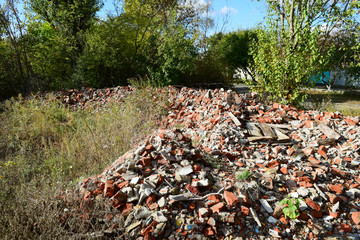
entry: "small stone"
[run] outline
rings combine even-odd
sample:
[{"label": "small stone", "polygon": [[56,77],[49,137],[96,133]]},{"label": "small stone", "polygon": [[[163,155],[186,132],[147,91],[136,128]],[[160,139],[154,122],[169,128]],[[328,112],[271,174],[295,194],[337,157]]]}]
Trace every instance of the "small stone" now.
[{"label": "small stone", "polygon": [[169,192],[170,188],[167,186],[162,188],[159,190],[159,193],[162,195],[167,195]]},{"label": "small stone", "polygon": [[276,223],[279,221],[275,218],[271,216],[268,217],[268,222],[271,223],[275,224]]},{"label": "small stone", "polygon": [[142,207],[138,208],[136,211],[135,209],[134,215],[135,219],[142,219],[146,218],[151,215],[151,211],[150,211],[145,207]]},{"label": "small stone", "polygon": [[338,211],[340,206],[340,202],[338,202],[332,207],[331,211],[333,212],[337,212]]},{"label": "small stone", "polygon": [[107,180],[105,183],[104,196],[111,197],[114,195],[115,191],[114,182],[110,180]]},{"label": "small stone", "polygon": [[140,221],[136,221],[138,222],[133,223],[125,229],[125,232],[128,233],[132,230],[141,225],[142,222]]},{"label": "small stone", "polygon": [[206,237],[213,236],[214,234],[214,232],[211,226],[207,227],[205,227],[203,231],[203,232]]},{"label": "small stone", "polygon": [[207,224],[213,227],[217,226],[216,225],[216,220],[212,217],[210,217],[207,222]]},{"label": "small stone", "polygon": [[211,214],[211,212],[206,208],[200,208],[199,211],[199,216],[203,218],[206,217],[210,216]]},{"label": "small stone", "polygon": [[164,223],[168,221],[168,220],[165,216],[161,211],[158,211],[150,215],[153,217],[154,221],[158,222],[159,223]]},{"label": "small stone", "polygon": [[256,212],[255,210],[254,212],[254,209],[250,207],[249,209],[252,216],[259,227],[263,226],[261,224],[261,222]]},{"label": "small stone", "polygon": [[200,180],[196,183],[198,183],[198,186],[202,187],[206,187],[210,185],[209,180],[207,179],[204,179]]},{"label": "small stone", "polygon": [[164,198],[166,197],[162,197],[157,201],[159,202],[157,202],[160,208],[164,207],[167,203],[166,199]]},{"label": "small stone", "polygon": [[308,206],[305,201],[301,200],[299,200],[300,202],[300,206],[299,207],[300,211],[303,211],[307,209],[308,207]]},{"label": "small stone", "polygon": [[273,214],[273,210],[269,204],[268,201],[265,200],[265,199],[261,199],[259,200],[261,204],[267,212],[271,214],[272,212]]},{"label": "small stone", "polygon": [[131,179],[130,184],[133,188],[137,183],[138,185],[138,183],[140,179],[139,177],[136,177],[132,179]]},{"label": "small stone", "polygon": [[299,193],[297,192],[291,192],[290,194],[289,192],[289,197],[292,198],[299,198]]},{"label": "small stone", "polygon": [[304,197],[308,196],[309,192],[309,190],[308,189],[304,187],[301,187],[297,189],[297,193],[302,197]]},{"label": "small stone", "polygon": [[347,191],[346,190],[346,195],[352,199],[356,199],[355,198],[360,196],[360,190],[356,188],[353,188],[351,189]]},{"label": "small stone", "polygon": [[325,221],[331,221],[335,218],[333,216],[327,215],[329,216],[326,216],[322,219]]}]

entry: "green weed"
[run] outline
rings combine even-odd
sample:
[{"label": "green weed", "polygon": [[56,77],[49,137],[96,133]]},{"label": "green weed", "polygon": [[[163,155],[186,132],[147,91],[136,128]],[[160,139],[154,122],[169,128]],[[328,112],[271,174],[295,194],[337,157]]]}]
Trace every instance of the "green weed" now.
[{"label": "green weed", "polygon": [[300,205],[300,199],[294,198],[296,199],[291,199],[287,197],[281,201],[280,202],[281,205],[285,205],[283,209],[283,214],[284,212],[285,217],[289,217],[294,220],[295,219],[300,215],[299,209]]}]

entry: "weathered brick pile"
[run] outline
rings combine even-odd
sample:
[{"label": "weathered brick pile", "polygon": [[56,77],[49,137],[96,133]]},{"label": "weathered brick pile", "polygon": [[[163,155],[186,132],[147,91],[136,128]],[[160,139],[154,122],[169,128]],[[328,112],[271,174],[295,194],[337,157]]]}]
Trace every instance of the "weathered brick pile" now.
[{"label": "weathered brick pile", "polygon": [[48,96],[52,96],[68,106],[72,109],[83,109],[88,106],[93,105],[96,107],[100,107],[104,106],[109,102],[120,102],[135,89],[129,86],[125,87],[118,86],[118,87],[100,89],[96,89],[85,87],[81,88],[80,90],[76,89],[60,90],[61,91],[39,93],[34,96],[27,97],[30,99],[31,98],[43,99],[47,100]]},{"label": "weathered brick pile", "polygon": [[[117,209],[117,213],[106,219],[113,226],[103,233],[115,238],[124,239],[275,239],[358,239],[360,231],[360,180],[359,176],[360,152],[360,138],[359,117],[344,117],[339,113],[326,113],[314,111],[301,111],[292,107],[278,104],[268,105],[261,102],[256,94],[239,95],[233,91],[213,90],[176,89],[170,87],[162,92],[168,92],[170,101],[169,114],[162,121],[162,128],[146,138],[147,139],[118,159],[101,174],[84,180],[80,187],[83,204],[105,198],[111,207]],[[283,209],[288,206],[279,203],[286,197],[300,200],[299,215],[294,221],[284,215]],[[244,177],[245,168],[251,173]]]}]

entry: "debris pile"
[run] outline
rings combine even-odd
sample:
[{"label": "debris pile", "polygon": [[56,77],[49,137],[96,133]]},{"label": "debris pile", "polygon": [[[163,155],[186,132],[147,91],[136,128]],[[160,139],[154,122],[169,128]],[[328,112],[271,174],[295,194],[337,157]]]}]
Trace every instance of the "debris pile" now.
[{"label": "debris pile", "polygon": [[106,105],[109,101],[121,102],[124,97],[128,96],[131,92],[136,90],[130,86],[125,87],[119,86],[117,87],[100,89],[96,89],[85,87],[81,88],[80,90],[76,89],[62,90],[53,92],[49,92],[39,93],[34,96],[30,96],[26,98],[46,99],[50,96],[54,97],[74,110],[79,109],[83,109],[87,106],[92,104],[96,107],[101,107]]},{"label": "debris pile", "polygon": [[113,226],[101,234],[120,239],[270,239],[358,239],[360,231],[360,180],[359,176],[360,154],[360,136],[359,117],[344,117],[339,113],[326,113],[314,111],[302,111],[289,106],[276,104],[268,105],[261,102],[255,93],[240,95],[233,91],[215,90],[196,90],[187,88],[177,89],[171,87],[166,89],[170,101],[169,114],[162,121],[162,129],[148,136],[145,141],[118,159],[101,174],[84,180],[79,189],[83,197],[83,203],[105,199],[119,213],[106,220]]}]

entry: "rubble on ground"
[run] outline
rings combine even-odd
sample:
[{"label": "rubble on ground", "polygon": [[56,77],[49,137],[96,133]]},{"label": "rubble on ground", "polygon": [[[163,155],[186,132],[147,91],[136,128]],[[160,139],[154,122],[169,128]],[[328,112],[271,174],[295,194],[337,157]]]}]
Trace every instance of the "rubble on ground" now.
[{"label": "rubble on ground", "polygon": [[105,105],[110,102],[120,102],[133,91],[136,90],[130,86],[123,87],[122,85],[117,87],[107,88],[101,89],[97,89],[86,87],[81,88],[80,90],[76,89],[60,90],[61,91],[39,93],[35,95],[26,97],[26,99],[36,98],[37,99],[42,99],[46,100],[47,98],[52,97],[59,100],[66,105],[71,109],[75,110],[79,109],[83,109],[89,106],[98,107],[106,106]]},{"label": "rubble on ground", "polygon": [[[315,239],[359,239],[360,227],[360,180],[359,175],[360,153],[360,136],[359,117],[344,117],[339,113],[298,110],[290,106],[277,104],[267,105],[260,101],[259,96],[255,93],[240,95],[233,91],[217,90],[196,90],[187,88],[177,89],[170,87],[163,90],[163,94],[167,93],[170,101],[169,113],[162,121],[162,128],[149,136],[141,143],[118,159],[101,174],[84,180],[79,188],[84,203],[105,199],[118,213],[107,220],[112,227],[101,234],[117,239]],[[292,206],[283,205],[279,202],[286,198],[300,200],[297,219],[291,219],[285,215],[283,210]]]}]

